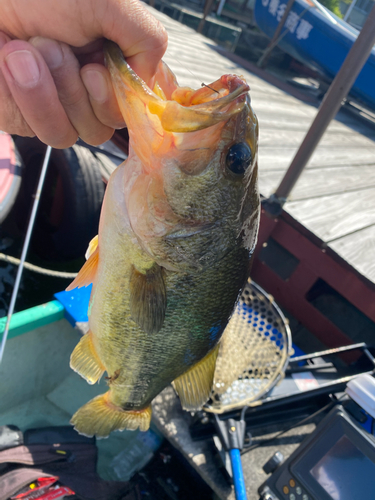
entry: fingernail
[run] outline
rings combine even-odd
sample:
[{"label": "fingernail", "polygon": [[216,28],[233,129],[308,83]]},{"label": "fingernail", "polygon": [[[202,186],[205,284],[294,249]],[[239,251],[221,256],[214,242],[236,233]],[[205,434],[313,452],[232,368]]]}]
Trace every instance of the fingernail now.
[{"label": "fingernail", "polygon": [[40,52],[44,59],[49,69],[55,69],[62,65],[64,57],[62,49],[60,44],[55,41],[50,39],[46,39],[42,37],[36,37],[28,41]]},{"label": "fingernail", "polygon": [[104,76],[98,71],[93,70],[89,70],[82,73],[82,78],[85,86],[88,92],[93,99],[99,103],[103,103],[107,100],[109,95],[107,82]]},{"label": "fingernail", "polygon": [[39,68],[33,54],[26,50],[21,50],[10,53],[5,59],[6,64],[13,78],[21,87],[30,88],[34,87],[38,83],[40,76]]}]

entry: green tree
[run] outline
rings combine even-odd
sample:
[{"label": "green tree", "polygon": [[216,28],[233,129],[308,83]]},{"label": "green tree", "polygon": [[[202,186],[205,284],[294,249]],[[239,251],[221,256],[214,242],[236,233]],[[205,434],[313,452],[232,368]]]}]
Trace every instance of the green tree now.
[{"label": "green tree", "polygon": [[339,17],[342,18],[343,18],[343,16],[340,10],[339,6],[340,0],[320,0],[320,3]]}]

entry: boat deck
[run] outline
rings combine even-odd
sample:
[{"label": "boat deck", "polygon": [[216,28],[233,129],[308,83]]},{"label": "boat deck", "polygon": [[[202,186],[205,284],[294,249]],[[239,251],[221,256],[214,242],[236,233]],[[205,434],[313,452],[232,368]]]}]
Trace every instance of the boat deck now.
[{"label": "boat deck", "polygon": [[[329,126],[319,145],[294,189],[284,209],[322,240],[365,277],[375,283],[375,261],[373,257],[375,248],[375,124],[341,110]],[[164,59],[175,73],[180,84],[198,88],[202,82],[208,84],[226,73],[236,73],[244,76],[250,85],[252,104],[260,122],[259,156],[260,193],[267,198],[274,192],[292,160],[317,112],[318,101],[306,94],[245,62],[241,66],[239,58],[229,53],[219,52],[215,43],[158,11],[150,8],[167,30],[169,37],[169,46]],[[254,69],[257,74],[248,71],[244,66]]]}]

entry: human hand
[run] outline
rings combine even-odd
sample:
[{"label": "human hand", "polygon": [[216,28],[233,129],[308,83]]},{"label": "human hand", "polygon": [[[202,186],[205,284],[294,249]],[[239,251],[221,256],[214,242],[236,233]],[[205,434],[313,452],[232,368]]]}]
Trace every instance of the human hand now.
[{"label": "human hand", "polygon": [[111,39],[119,45],[132,68],[147,82],[155,74],[158,64],[166,49],[167,37],[164,29],[156,19],[136,0],[0,0],[0,129],[8,133],[26,136],[36,136],[45,143],[57,148],[65,148],[74,144],[79,136],[86,142],[93,145],[103,143],[111,137],[115,128],[125,127],[112,87],[109,73],[104,66],[103,38]]}]

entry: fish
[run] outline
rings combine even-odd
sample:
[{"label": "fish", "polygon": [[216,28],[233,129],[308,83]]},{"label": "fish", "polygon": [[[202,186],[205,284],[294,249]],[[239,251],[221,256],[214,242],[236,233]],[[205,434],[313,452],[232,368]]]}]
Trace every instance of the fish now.
[{"label": "fish", "polygon": [[260,206],[257,179],[258,122],[251,106],[248,84],[242,77],[230,74],[196,90],[179,86],[173,73],[163,61],[159,65],[152,90],[131,69],[118,46],[109,40],[106,44],[106,62],[119,105],[129,132],[129,156],[112,174],[105,192],[97,236],[90,242],[85,263],[68,290],[93,284],[88,308],[89,328],[71,354],[70,366],[90,384],[98,382],[105,372],[109,390],[85,404],[73,415],[71,422],[78,432],[87,436],[107,437],[112,431],[124,429],[146,431],[150,426],[152,400],[172,382],[184,410],[193,411],[202,407],[210,395],[221,337],[248,276],[258,231]]}]

